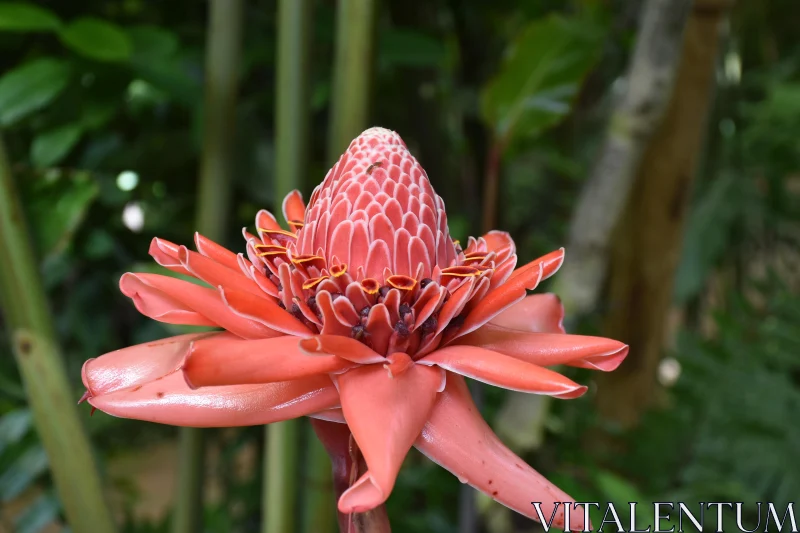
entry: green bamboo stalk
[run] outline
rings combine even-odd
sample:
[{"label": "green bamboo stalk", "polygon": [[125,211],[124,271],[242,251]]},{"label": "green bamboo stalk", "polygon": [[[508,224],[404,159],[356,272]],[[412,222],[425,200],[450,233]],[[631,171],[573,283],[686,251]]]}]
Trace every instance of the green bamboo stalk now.
[{"label": "green bamboo stalk", "polygon": [[302,188],[303,178],[307,169],[307,151],[309,120],[309,81],[308,77],[313,16],[313,0],[278,0],[277,71],[275,147],[276,156],[275,193],[275,201],[279,202],[292,190]]},{"label": "green bamboo stalk", "polygon": [[306,452],[308,456],[307,465],[307,483],[305,492],[306,498],[304,509],[305,519],[303,525],[303,532],[308,533],[333,533],[337,527],[337,518],[336,499],[333,484],[331,459],[325,449],[316,437],[309,423],[304,426],[308,438],[308,444]]},{"label": "green bamboo stalk", "polygon": [[[241,48],[243,0],[211,0],[207,36],[203,137],[196,219],[196,230],[213,240],[221,241],[225,239],[231,191],[229,178],[232,173],[235,130],[235,119]],[[178,470],[172,528],[172,533],[195,533],[200,530],[203,511],[204,462],[205,448],[203,431],[195,428],[181,428]]]},{"label": "green bamboo stalk", "polygon": [[[277,68],[275,144],[276,160],[274,187],[274,195],[276,208],[288,193],[295,189],[301,189],[307,163],[308,109],[308,72],[313,0],[280,0],[278,4]],[[265,427],[266,436],[265,440],[262,533],[280,533],[296,530],[296,497],[299,468],[297,449],[299,429],[297,421],[293,420],[269,425]]]},{"label": "green bamboo stalk", "polygon": [[0,283],[0,296],[15,355],[25,387],[37,430],[48,456],[56,487],[71,529],[76,533],[114,533],[115,527],[102,488],[100,476],[94,462],[88,439],[78,417],[74,394],[70,387],[55,332],[21,206],[15,191],[4,143],[0,138],[0,254],[4,258]]},{"label": "green bamboo stalk", "polygon": [[298,468],[297,467],[298,421],[293,420],[270,424],[267,428],[266,433],[267,439],[264,466],[264,502],[262,526],[262,533],[280,533],[295,531],[295,516]]},{"label": "green bamboo stalk", "polygon": [[369,93],[372,71],[375,8],[376,0],[339,0],[337,14],[337,31],[333,78],[332,105],[328,149],[328,155],[332,162],[348,147],[349,143],[367,127]]}]

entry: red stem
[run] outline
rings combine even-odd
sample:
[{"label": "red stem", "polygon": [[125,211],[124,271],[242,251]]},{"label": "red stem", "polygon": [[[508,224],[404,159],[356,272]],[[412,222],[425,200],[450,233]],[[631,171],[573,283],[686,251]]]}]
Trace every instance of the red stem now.
[{"label": "red stem", "polygon": [[[315,419],[311,419],[311,424],[316,434],[331,458],[332,463],[334,488],[337,500],[366,470],[366,465],[354,439],[347,425]],[[390,525],[385,506],[383,505],[365,513],[345,514],[337,511],[340,533],[391,533]]]}]

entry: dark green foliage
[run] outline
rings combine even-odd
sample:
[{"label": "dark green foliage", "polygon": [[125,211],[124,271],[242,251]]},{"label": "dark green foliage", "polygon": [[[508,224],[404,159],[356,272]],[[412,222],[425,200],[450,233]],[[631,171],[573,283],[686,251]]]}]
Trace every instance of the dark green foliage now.
[{"label": "dark green foliage", "polygon": [[[684,318],[672,356],[683,370],[676,384],[665,389],[663,403],[621,440],[626,453],[598,455],[586,437],[596,421],[591,398],[558,403],[547,424],[547,442],[530,462],[579,500],[609,500],[624,511],[627,501],[787,501],[800,494],[798,413],[800,409],[800,289],[798,248],[800,216],[800,55],[795,42],[797,7],[787,0],[737,7],[720,64],[719,88],[676,281],[675,301]],[[78,400],[83,360],[120,347],[177,333],[177,329],[142,318],[116,288],[121,272],[154,268],[146,252],[152,235],[183,244],[191,243],[201,132],[206,4],[198,1],[91,0],[80,2],[0,2],[0,119],[41,261],[41,267]],[[465,0],[416,1],[386,0],[377,19],[371,123],[397,129],[420,160],[447,205],[451,231],[458,239],[477,232],[485,155],[493,138],[512,146],[502,167],[498,226],[513,233],[522,262],[561,245],[579,188],[588,172],[631,47],[635,11],[621,2],[533,2]],[[273,195],[276,2],[248,1],[239,99],[231,229],[224,243],[236,251],[243,250],[240,231],[261,207],[280,209]],[[0,341],[0,501],[33,487],[43,489],[27,510],[10,519],[22,533],[34,533],[60,512],[5,337]],[[459,482],[415,452],[409,456],[388,506],[396,532],[455,533]],[[234,434],[211,432],[213,441],[224,442],[217,472],[223,496],[205,509],[207,532],[257,532],[260,515],[260,464],[246,480],[230,475],[238,451],[261,443],[261,430],[253,427]],[[327,171],[326,139],[331,91],[334,3],[320,0],[315,9],[308,174],[302,186],[305,198]],[[174,429],[87,414],[87,425],[104,462],[125,451],[175,436]],[[125,497],[126,533],[166,532],[168,520],[148,525],[132,518],[136,497],[129,480],[110,480]],[[123,225],[122,212],[129,204],[142,208],[145,227],[136,232]],[[491,423],[506,395],[491,389],[484,409]],[[123,187],[122,172],[135,172],[136,179]],[[591,373],[580,371],[573,377],[589,384]],[[595,323],[582,325],[586,333],[597,333]]]}]

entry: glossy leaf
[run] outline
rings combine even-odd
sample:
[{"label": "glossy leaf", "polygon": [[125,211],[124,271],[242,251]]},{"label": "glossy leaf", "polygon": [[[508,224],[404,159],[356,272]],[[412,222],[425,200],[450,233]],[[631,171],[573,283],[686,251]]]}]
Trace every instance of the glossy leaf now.
[{"label": "glossy leaf", "polygon": [[0,501],[7,502],[16,497],[27,488],[41,474],[48,468],[48,460],[44,448],[39,445],[29,448],[16,459],[0,476]]},{"label": "glossy leaf", "polygon": [[31,113],[45,106],[56,98],[66,87],[70,77],[70,68],[65,62],[50,58],[41,58],[25,64],[8,72],[0,78],[0,125],[7,126],[16,122]]},{"label": "glossy leaf", "polygon": [[30,429],[32,424],[32,415],[29,409],[18,409],[9,412],[0,418],[0,454],[4,451],[6,447],[14,444],[24,437]]},{"label": "glossy leaf", "polygon": [[81,138],[82,132],[82,128],[79,122],[62,126],[45,132],[37,136],[34,140],[31,147],[31,159],[34,165],[41,168],[48,167],[57,164],[71,151]]},{"label": "glossy leaf", "polygon": [[106,21],[90,17],[82,17],[68,24],[59,34],[62,42],[74,51],[91,59],[110,62],[126,60],[130,57],[133,47],[127,34],[119,27]]},{"label": "glossy leaf", "polygon": [[173,33],[163,28],[157,26],[143,25],[128,29],[127,33],[132,45],[132,57],[135,59],[161,59],[173,56],[178,49],[179,43],[177,36]]},{"label": "glossy leaf", "polygon": [[29,201],[29,214],[40,253],[44,256],[59,252],[69,244],[71,237],[80,225],[92,203],[99,193],[98,184],[86,173],[76,173],[69,176],[63,176],[53,181],[37,180],[33,188],[32,195]]},{"label": "glossy leaf", "polygon": [[497,139],[502,143],[507,143],[517,138],[534,136],[555,125],[569,113],[571,104],[578,93],[582,80],[594,62],[601,42],[599,33],[587,22],[553,15],[532,22],[521,31],[510,46],[500,71],[484,88],[481,97],[481,110],[484,120],[491,125]]},{"label": "glossy leaf", "polygon": [[49,525],[53,524],[57,519],[60,508],[60,504],[56,497],[51,494],[42,494],[20,514],[14,519],[14,531],[17,533],[37,533]]},{"label": "glossy leaf", "polygon": [[39,31],[50,31],[58,29],[62,23],[57,16],[49,10],[29,3],[21,2],[0,2],[0,31],[26,32]]}]

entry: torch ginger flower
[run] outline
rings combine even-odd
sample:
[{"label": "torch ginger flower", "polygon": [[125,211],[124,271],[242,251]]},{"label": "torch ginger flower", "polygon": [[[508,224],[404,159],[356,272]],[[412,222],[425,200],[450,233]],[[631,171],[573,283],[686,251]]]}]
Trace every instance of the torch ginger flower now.
[{"label": "torch ginger flower", "polygon": [[[183,335],[119,350],[85,362],[82,374],[90,405],[109,414],[167,424],[201,427],[256,425],[305,416],[347,423],[369,469],[338,500],[341,513],[365,512],[388,499],[403,459],[412,446],[475,488],[527,517],[538,519],[532,501],[542,502],[541,511],[558,527],[564,527],[564,508],[553,504],[572,500],[506,448],[483,420],[472,401],[463,376],[512,390],[570,399],[582,395],[587,388],[545,367],[562,364],[606,371],[615,369],[627,354],[628,346],[610,339],[564,334],[561,324],[563,311],[559,300],[551,294],[526,295],[559,268],[564,258],[563,248],[516,269],[515,245],[508,234],[494,230],[462,247],[450,237],[443,201],[433,190],[425,172],[395,132],[373,127],[354,140],[312,195],[307,207],[296,190],[283,201],[283,214],[291,230],[283,230],[272,214],[262,210],[256,216],[257,235],[244,231],[247,253],[238,255],[197,234],[195,251],[155,238],[149,252],[162,267],[205,281],[208,287],[168,276],[132,272],[121,276],[120,288],[146,317],[172,324],[220,327],[223,331]],[[571,511],[571,529],[583,528],[583,512]]]}]

